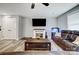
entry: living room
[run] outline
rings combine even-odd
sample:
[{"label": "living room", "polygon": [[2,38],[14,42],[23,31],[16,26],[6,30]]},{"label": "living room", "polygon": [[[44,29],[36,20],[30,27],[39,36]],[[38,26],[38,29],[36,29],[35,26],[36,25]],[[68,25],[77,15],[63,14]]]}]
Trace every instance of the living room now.
[{"label": "living room", "polygon": [[[75,19],[78,19],[79,12],[79,7],[78,3],[0,3],[0,43],[1,45],[0,50],[0,54],[22,54],[20,53],[25,54],[52,54],[56,53],[54,54],[79,54],[78,51],[79,51],[78,46],[75,46],[76,50],[72,48],[72,42],[71,45],[68,41],[67,43],[69,43],[69,46],[64,45],[65,47],[64,49],[61,43],[58,43],[61,41],[56,41],[56,39],[58,40],[63,38],[59,38],[61,37],[61,31],[64,30],[64,33],[66,29],[67,30],[69,31],[66,31],[67,33],[65,37],[71,32],[74,32],[74,30],[78,31],[79,30],[78,25],[79,20],[78,22],[78,20],[76,22]],[[30,51],[30,52],[26,50],[32,50],[32,49],[35,51]],[[74,25],[75,21],[77,24],[77,25]],[[62,53],[66,51],[68,53]],[[75,51],[73,52],[68,52],[70,51]],[[16,50],[17,45],[18,47]],[[73,20],[73,21],[71,20],[72,18]],[[59,31],[56,31],[58,30],[59,28]],[[56,32],[55,34],[53,33]],[[53,36],[55,35],[56,37]],[[52,52],[55,51],[57,52]],[[63,52],[58,52],[61,51]],[[54,30],[55,28],[56,30]],[[41,41],[41,45],[40,43]],[[74,29],[75,28],[77,29]],[[47,51],[44,51],[45,50]],[[27,52],[29,53],[26,53]]]}]

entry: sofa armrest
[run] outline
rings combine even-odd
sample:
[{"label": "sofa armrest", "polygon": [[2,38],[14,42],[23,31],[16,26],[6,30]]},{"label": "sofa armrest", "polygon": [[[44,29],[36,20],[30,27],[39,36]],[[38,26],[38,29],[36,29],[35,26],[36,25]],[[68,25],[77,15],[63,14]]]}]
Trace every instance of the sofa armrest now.
[{"label": "sofa armrest", "polygon": [[78,47],[79,46],[75,44],[66,40],[63,40],[64,44],[68,47],[69,47],[70,50],[75,51],[76,51],[76,50]]},{"label": "sofa armrest", "polygon": [[64,50],[69,51],[76,51],[78,47],[79,46],[73,43],[63,39],[59,37],[55,37],[54,42]]}]

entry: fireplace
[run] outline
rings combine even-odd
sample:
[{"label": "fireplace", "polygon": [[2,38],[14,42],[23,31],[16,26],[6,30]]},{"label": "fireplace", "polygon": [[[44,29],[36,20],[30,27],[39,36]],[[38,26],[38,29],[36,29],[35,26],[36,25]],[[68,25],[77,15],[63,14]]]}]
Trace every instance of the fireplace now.
[{"label": "fireplace", "polygon": [[45,29],[34,29],[33,31],[34,35],[33,38],[45,38]]}]

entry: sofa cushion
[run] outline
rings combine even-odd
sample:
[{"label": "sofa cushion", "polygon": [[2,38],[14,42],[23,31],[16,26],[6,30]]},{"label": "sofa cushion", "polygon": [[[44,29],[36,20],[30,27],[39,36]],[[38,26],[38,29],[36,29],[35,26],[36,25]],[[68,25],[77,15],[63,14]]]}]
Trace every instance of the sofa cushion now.
[{"label": "sofa cushion", "polygon": [[76,39],[73,43],[78,45],[79,47],[79,37],[78,35]]}]

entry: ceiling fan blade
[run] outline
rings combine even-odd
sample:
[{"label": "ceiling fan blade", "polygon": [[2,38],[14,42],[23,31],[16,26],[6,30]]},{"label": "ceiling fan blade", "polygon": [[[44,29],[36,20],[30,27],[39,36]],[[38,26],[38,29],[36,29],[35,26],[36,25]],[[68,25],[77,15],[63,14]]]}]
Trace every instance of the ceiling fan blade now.
[{"label": "ceiling fan blade", "polygon": [[34,9],[35,5],[35,3],[32,3],[31,8]]},{"label": "ceiling fan blade", "polygon": [[49,6],[49,3],[42,3],[43,5],[48,6]]}]

